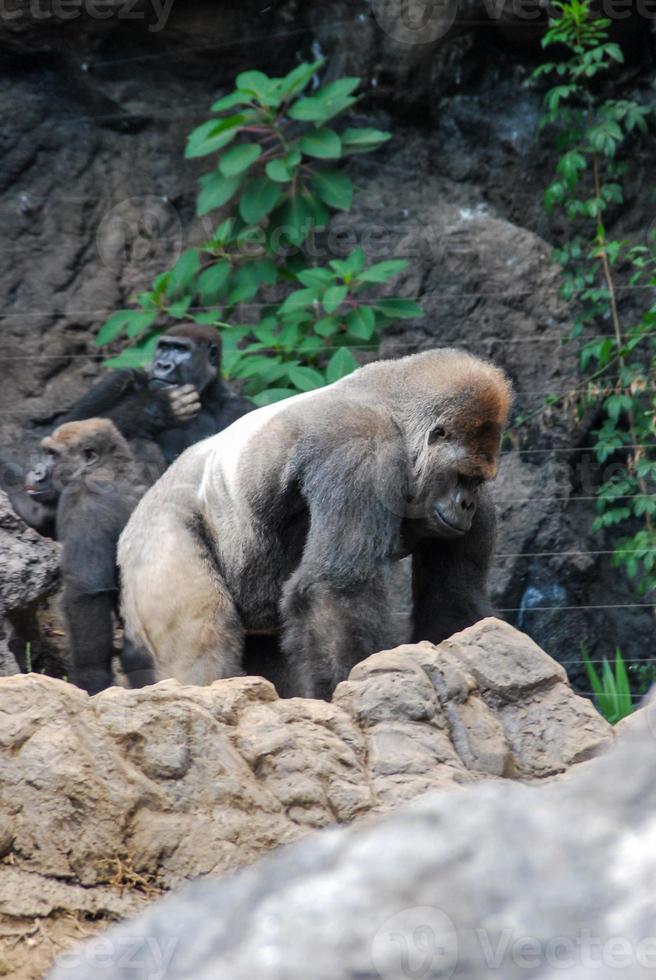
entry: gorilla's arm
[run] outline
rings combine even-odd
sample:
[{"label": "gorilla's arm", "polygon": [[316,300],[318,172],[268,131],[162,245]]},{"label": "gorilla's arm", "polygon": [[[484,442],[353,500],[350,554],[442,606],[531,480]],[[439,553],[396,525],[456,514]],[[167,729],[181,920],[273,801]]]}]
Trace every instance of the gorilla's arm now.
[{"label": "gorilla's arm", "polygon": [[310,525],[301,563],[284,587],[281,612],[284,626],[282,645],[288,661],[292,690],[285,694],[329,698],[336,684],[347,676],[353,665],[372,653],[389,646],[395,633],[388,581],[389,564],[398,554],[402,508],[406,485],[405,461],[395,439],[354,438],[306,464],[301,488],[310,510]]},{"label": "gorilla's arm", "polygon": [[248,398],[231,392],[222,384],[222,394],[220,398],[214,400],[209,406],[215,420],[216,428],[215,432],[222,431],[243,415],[255,409],[255,404]]},{"label": "gorilla's arm", "polygon": [[493,505],[487,495],[483,495],[470,530],[462,539],[451,541],[436,539],[425,539],[413,553],[413,601],[414,617],[413,642],[424,640],[437,643],[493,613],[486,591],[488,574],[495,540],[495,514]]},{"label": "gorilla's arm", "polygon": [[150,390],[148,386],[148,376],[145,371],[137,369],[111,371],[102,378],[59,420],[58,424],[98,417],[109,418],[125,438],[129,440],[140,438],[152,439],[167,429],[181,424],[173,409],[171,395],[165,390]]}]

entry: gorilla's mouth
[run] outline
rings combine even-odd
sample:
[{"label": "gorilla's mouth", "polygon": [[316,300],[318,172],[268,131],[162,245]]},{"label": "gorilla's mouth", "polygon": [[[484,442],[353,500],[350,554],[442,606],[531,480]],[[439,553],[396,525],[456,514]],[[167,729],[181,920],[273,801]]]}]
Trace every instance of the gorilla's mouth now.
[{"label": "gorilla's mouth", "polygon": [[45,489],[41,489],[30,484],[25,486],[25,491],[30,497],[34,498],[38,498],[47,495],[49,491]]},{"label": "gorilla's mouth", "polygon": [[152,390],[166,388],[171,388],[176,387],[180,384],[177,380],[168,380],[154,377],[149,380],[149,388]]},{"label": "gorilla's mouth", "polygon": [[433,514],[436,520],[436,522],[446,536],[455,537],[465,534],[469,529],[470,525],[466,526],[458,525],[446,518],[438,506],[433,506]]}]

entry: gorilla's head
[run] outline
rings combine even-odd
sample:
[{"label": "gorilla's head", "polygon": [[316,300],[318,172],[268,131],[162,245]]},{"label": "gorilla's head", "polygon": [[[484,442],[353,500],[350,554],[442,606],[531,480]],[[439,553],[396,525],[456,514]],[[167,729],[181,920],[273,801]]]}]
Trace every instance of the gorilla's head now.
[{"label": "gorilla's head", "polygon": [[221,360],[221,344],[220,337],[216,329],[210,326],[184,324],[170,328],[160,337],[149,369],[150,387],[157,388],[190,384],[201,394],[214,382],[219,375]]},{"label": "gorilla's head", "polygon": [[495,366],[460,351],[440,350],[438,359],[427,353],[423,371],[417,369],[416,359],[408,383],[407,408],[396,406],[394,412],[406,437],[412,472],[407,517],[417,522],[416,531],[424,535],[455,539],[469,531],[476,511],[482,487],[496,475],[501,435],[511,405],[511,386],[505,374]]},{"label": "gorilla's head", "polygon": [[75,480],[89,477],[99,484],[108,483],[131,465],[132,458],[129,446],[110,420],[98,418],[61,424],[50,436],[42,439],[41,446],[44,452],[43,459],[28,476],[26,489],[31,496],[43,502],[51,497],[56,500],[61,490]]}]

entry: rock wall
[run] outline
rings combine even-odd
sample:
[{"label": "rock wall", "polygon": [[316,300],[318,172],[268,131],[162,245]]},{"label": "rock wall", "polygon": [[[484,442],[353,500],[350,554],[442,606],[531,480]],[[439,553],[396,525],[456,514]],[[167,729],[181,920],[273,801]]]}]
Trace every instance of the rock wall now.
[{"label": "rock wall", "polygon": [[[587,700],[573,694],[562,668],[526,637],[498,620],[488,619],[436,647],[423,643],[377,654],[358,665],[328,703],[299,699],[279,700],[271,684],[259,678],[234,678],[200,689],[168,681],[137,691],[112,688],[93,698],[61,681],[36,675],[0,679],[0,951],[16,976],[29,976],[48,955],[48,945],[26,966],[23,946],[2,942],[2,934],[27,937],[36,917],[64,943],[77,938],[74,923],[129,915],[161,891],[191,878],[223,872],[251,863],[267,850],[321,828],[371,818],[435,789],[457,789],[482,780],[535,782],[548,779],[603,750],[613,741],[612,731]],[[67,933],[61,924],[64,914],[71,922]]]}]

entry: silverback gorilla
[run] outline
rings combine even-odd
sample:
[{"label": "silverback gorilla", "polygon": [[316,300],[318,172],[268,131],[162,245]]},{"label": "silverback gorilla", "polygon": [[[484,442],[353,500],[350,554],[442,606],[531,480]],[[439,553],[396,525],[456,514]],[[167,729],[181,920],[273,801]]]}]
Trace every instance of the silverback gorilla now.
[{"label": "silverback gorilla", "polygon": [[413,557],[414,638],[438,641],[489,613],[484,589],[494,536],[494,511],[484,483],[495,475],[501,432],[508,415],[511,394],[508,379],[495,366],[455,349],[443,349],[371,364],[331,385],[252,412],[223,432],[189,449],[142,498],[118,542],[126,635],[135,649],[151,656],[153,681],[173,676],[184,683],[203,684],[242,673],[245,636],[252,632],[280,632],[287,680],[286,696],[327,697],[357,661],[391,644],[391,564],[410,553]]},{"label": "silverback gorilla", "polygon": [[[108,419],[93,419],[63,424],[42,441],[45,467],[59,492],[56,519],[57,538],[62,542],[63,607],[72,662],[71,680],[92,695],[112,684],[113,614],[118,605],[118,587],[116,569],[116,547],[119,535],[135,505],[145,491],[139,468],[127,442]],[[122,653],[123,665],[133,682],[138,679],[138,654],[133,655],[127,642]]]}]

